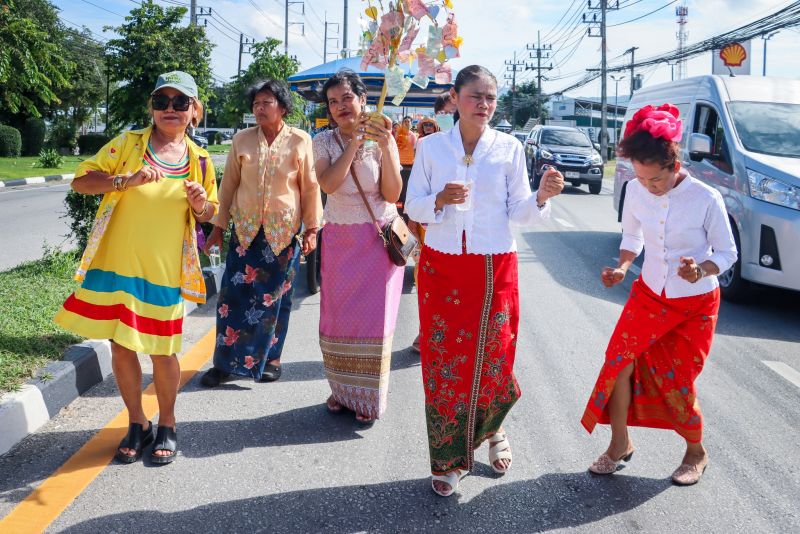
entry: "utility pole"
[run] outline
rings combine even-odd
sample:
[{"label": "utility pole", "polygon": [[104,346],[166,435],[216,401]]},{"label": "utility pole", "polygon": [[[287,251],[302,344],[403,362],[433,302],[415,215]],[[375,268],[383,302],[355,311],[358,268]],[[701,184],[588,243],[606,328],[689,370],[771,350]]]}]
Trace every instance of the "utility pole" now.
[{"label": "utility pole", "polygon": [[[608,154],[607,109],[607,15],[608,9],[615,10],[619,10],[619,1],[617,0],[614,6],[609,6],[609,0],[600,0],[600,5],[592,6],[592,1],[588,0],[588,9],[594,11],[600,11],[600,21],[597,17],[597,13],[594,13],[592,17],[587,19],[586,14],[583,14],[583,22],[590,25],[588,29],[588,36],[593,37],[600,37],[601,41],[601,128],[599,136],[599,140],[601,145],[601,155],[604,162],[607,161]],[[596,28],[599,24],[599,34],[593,34],[592,30]]]},{"label": "utility pole", "polygon": [[763,53],[763,68],[762,75],[766,78],[767,58],[767,41],[773,37],[779,32],[775,32],[770,34],[760,36],[764,40]]},{"label": "utility pole", "polygon": [[[327,12],[325,12],[324,31],[324,49],[323,54],[324,62],[327,62],[329,53],[328,52],[328,40],[335,40],[337,44],[336,45],[337,49],[339,40],[338,37],[328,37],[328,30],[329,26],[336,26],[336,33],[339,34],[340,28],[339,23],[332,23],[327,21]],[[333,54],[338,56],[338,53],[334,52]]]},{"label": "utility pole", "polygon": [[610,75],[611,79],[615,82],[615,99],[614,118],[614,122],[615,140],[617,139],[618,121],[619,112],[618,111],[618,90],[619,82],[625,79],[625,75]]},{"label": "utility pole", "polygon": [[512,130],[515,126],[515,122],[516,108],[515,104],[516,82],[516,74],[518,70],[524,70],[519,67],[525,66],[525,63],[516,59],[517,55],[515,51],[513,61],[506,60],[505,63],[507,71],[511,72],[511,75],[506,74],[504,78],[512,81],[511,100],[511,116]]},{"label": "utility pole", "polygon": [[[240,76],[242,72],[241,63],[242,65],[242,55],[245,53],[250,53],[249,46],[255,43],[255,38],[245,38],[243,34],[244,33],[240,33],[239,45],[238,64],[236,77]],[[246,51],[244,48],[246,45],[248,48]]]},{"label": "utility pole", "polygon": [[[630,70],[630,97],[632,97],[635,90],[635,77],[634,73],[635,61],[635,51],[640,48],[634,46],[625,51],[624,56],[630,53],[631,57]],[[674,70],[673,72],[673,80],[674,78]]]},{"label": "utility pole", "polygon": [[298,4],[302,6],[302,10],[301,12],[304,16],[304,2],[301,0],[285,0],[285,36],[284,41],[285,55],[289,56],[288,55],[288,47],[289,31],[289,27],[293,25],[299,25],[303,26],[302,35],[304,35],[304,23],[300,22],[289,22],[289,7],[292,5]]},{"label": "utility pole", "polygon": [[197,24],[197,4],[196,0],[190,0],[190,26],[193,26]]},{"label": "utility pole", "polygon": [[543,70],[548,71],[553,69],[552,63],[548,66],[542,66],[542,59],[549,59],[552,48],[552,45],[541,45],[541,32],[537,32],[537,46],[527,45],[527,49],[530,51],[530,58],[537,61],[536,66],[530,65],[526,66],[526,70],[537,70],[536,103],[536,111],[539,124],[543,122],[542,103],[542,79],[548,79],[541,74]]},{"label": "utility pole", "polygon": [[342,58],[346,58],[348,55],[348,0],[344,0],[343,25],[343,31]]}]

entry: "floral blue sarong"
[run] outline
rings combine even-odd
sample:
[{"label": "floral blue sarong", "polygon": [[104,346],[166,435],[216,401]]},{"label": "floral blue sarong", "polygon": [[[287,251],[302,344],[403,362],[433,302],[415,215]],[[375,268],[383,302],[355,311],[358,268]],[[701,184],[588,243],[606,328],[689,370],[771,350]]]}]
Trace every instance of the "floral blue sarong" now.
[{"label": "floral blue sarong", "polygon": [[224,372],[260,379],[267,363],[280,358],[287,333],[292,304],[293,284],[298,266],[300,247],[294,242],[276,256],[267,242],[262,228],[246,250],[241,246],[235,232],[231,232],[231,239],[217,304],[216,323],[217,338],[213,362],[215,367]]}]

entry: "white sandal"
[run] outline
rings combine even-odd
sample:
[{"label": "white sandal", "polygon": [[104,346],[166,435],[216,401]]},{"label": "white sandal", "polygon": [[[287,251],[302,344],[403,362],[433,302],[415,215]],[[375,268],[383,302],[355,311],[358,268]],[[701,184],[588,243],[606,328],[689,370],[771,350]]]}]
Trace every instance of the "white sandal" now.
[{"label": "white sandal", "polygon": [[[505,431],[498,431],[489,438],[489,458],[491,467],[495,473],[502,474],[506,473],[510,467],[512,462],[512,452]],[[500,460],[508,460],[508,463],[505,469],[498,468],[495,463]]]},{"label": "white sandal", "polygon": [[[464,478],[468,474],[468,470],[461,470],[457,469],[444,475],[431,475],[431,487],[435,493],[443,497],[449,497],[457,490],[460,480]],[[439,491],[434,484],[436,481],[446,483],[451,487],[450,491]]]}]

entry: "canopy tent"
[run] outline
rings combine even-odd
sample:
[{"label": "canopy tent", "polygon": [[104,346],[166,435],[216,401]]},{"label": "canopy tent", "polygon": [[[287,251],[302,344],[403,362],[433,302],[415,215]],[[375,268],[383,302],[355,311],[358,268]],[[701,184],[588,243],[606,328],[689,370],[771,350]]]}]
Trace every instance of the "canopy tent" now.
[{"label": "canopy tent", "polygon": [[[372,66],[368,67],[366,71],[361,70],[361,57],[352,57],[344,59],[337,59],[298,73],[288,78],[291,90],[296,92],[307,100],[314,102],[321,102],[321,89],[325,81],[341,69],[349,69],[359,74],[368,89],[367,103],[373,105],[377,104],[384,81],[384,72]],[[433,107],[437,97],[449,89],[453,84],[437,84],[432,79],[425,90],[413,84],[400,106],[411,107]],[[407,75],[415,76],[417,69],[416,60],[412,65],[406,64],[399,65]],[[387,105],[391,105],[391,96],[387,101]],[[453,76],[455,77],[457,73],[454,69]]]}]

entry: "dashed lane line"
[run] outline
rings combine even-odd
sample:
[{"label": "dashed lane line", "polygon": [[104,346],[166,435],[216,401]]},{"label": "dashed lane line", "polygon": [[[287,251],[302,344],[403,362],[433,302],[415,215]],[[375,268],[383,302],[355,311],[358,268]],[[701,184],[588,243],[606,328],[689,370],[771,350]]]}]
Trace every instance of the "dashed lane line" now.
[{"label": "dashed lane line", "polygon": [[800,388],[800,373],[792,367],[782,362],[770,361],[763,361],[761,362],[782,377],[790,382],[799,388]]}]

